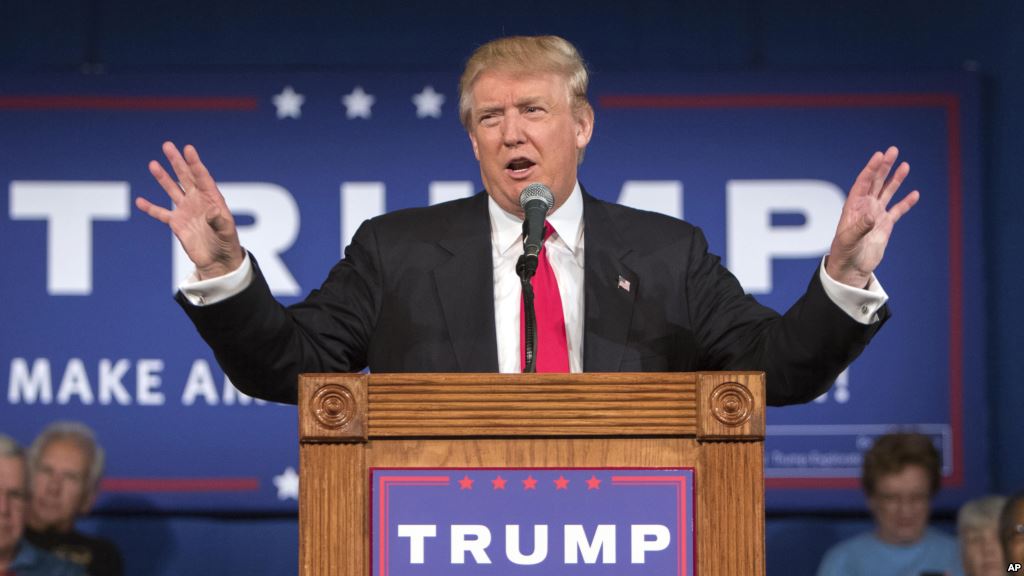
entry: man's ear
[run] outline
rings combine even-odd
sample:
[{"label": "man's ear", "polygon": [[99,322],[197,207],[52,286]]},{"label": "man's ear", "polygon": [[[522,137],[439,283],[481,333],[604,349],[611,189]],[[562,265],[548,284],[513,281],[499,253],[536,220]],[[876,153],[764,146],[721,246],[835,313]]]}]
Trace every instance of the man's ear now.
[{"label": "man's ear", "polygon": [[467,131],[468,135],[471,141],[472,146],[475,158],[479,163],[480,157],[478,147],[478,143],[475,134],[471,131]]},{"label": "man's ear", "polygon": [[576,146],[579,151],[587,146],[592,136],[595,116],[592,107],[588,104],[583,109],[578,111],[575,115],[576,131]]}]

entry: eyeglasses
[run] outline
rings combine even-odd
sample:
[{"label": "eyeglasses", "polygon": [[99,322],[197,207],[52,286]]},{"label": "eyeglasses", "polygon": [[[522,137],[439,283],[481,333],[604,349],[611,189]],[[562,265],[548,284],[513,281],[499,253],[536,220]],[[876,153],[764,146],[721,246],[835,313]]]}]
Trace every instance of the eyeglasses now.
[{"label": "eyeglasses", "polygon": [[17,502],[21,503],[27,501],[27,493],[22,490],[10,490],[5,492],[0,492],[0,496],[10,502]]},{"label": "eyeglasses", "polygon": [[930,495],[926,493],[896,494],[898,493],[880,493],[875,494],[874,498],[878,501],[881,506],[888,508],[895,508],[902,505],[910,507],[921,507],[927,505],[930,499]]}]

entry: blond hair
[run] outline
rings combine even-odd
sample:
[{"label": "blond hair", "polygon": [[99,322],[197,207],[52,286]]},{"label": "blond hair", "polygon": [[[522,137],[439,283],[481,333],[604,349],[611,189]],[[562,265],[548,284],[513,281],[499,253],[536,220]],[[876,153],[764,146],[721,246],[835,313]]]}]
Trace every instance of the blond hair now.
[{"label": "blond hair", "polygon": [[957,513],[957,532],[962,536],[965,531],[975,529],[991,527],[998,528],[1000,515],[1008,498],[1001,495],[990,495],[985,497],[971,500],[963,504]]},{"label": "blond hair", "polygon": [[561,37],[550,35],[546,36],[515,36],[496,39],[479,47],[469,58],[459,83],[459,111],[462,124],[469,131],[471,126],[472,98],[472,87],[481,74],[489,70],[498,70],[515,73],[554,73],[566,79],[569,91],[569,97],[574,113],[578,114],[591,107],[586,95],[589,83],[589,73],[579,53],[571,43]]}]

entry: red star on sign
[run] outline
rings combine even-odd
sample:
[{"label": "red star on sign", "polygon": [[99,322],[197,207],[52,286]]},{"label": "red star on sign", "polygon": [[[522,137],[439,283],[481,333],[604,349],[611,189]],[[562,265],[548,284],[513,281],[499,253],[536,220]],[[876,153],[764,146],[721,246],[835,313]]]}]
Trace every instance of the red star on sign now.
[{"label": "red star on sign", "polygon": [[473,480],[466,475],[463,479],[459,480],[458,482],[460,486],[460,490],[471,490],[473,486]]},{"label": "red star on sign", "polygon": [[498,490],[504,490],[506,486],[506,480],[499,475],[492,481],[493,489]]},{"label": "red star on sign", "polygon": [[564,478],[564,475],[560,475],[560,477],[554,481],[557,490],[567,490],[568,485],[570,480]]},{"label": "red star on sign", "polygon": [[537,480],[530,475],[526,479],[521,482],[523,482],[524,490],[536,490]]},{"label": "red star on sign", "polygon": [[600,488],[601,480],[597,479],[593,474],[592,477],[586,481],[588,486],[588,490],[595,490]]}]

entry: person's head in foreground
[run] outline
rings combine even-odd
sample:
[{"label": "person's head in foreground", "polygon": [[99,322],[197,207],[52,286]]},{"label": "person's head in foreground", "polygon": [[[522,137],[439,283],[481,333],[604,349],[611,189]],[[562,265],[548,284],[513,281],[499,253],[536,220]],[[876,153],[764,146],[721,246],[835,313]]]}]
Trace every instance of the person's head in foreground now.
[{"label": "person's head in foreground", "polygon": [[988,576],[1006,574],[1006,566],[999,536],[999,519],[1006,500],[1004,496],[993,495],[967,501],[959,510],[957,518],[957,531],[965,576]]},{"label": "person's head in foreground", "polygon": [[30,499],[28,513],[28,526],[39,532],[71,532],[76,520],[90,511],[95,501],[104,463],[104,452],[97,443],[93,431],[83,424],[72,422],[57,422],[46,428],[33,442],[28,453],[30,480]]},{"label": "person's head in foreground", "polygon": [[862,483],[876,527],[876,534],[880,540],[889,544],[906,545],[918,541],[924,534],[929,521],[931,501],[940,488],[940,457],[930,439],[926,435],[911,433],[895,433],[880,436],[864,457]]},{"label": "person's head in foreground", "polygon": [[25,462],[22,450],[13,439],[0,433],[0,573],[4,573],[8,565],[13,561],[23,534],[27,493],[27,478]]},{"label": "person's head in foreground", "polygon": [[1024,490],[1011,497],[1006,503],[1000,518],[1000,537],[1007,564],[1011,563],[1024,565]]}]

